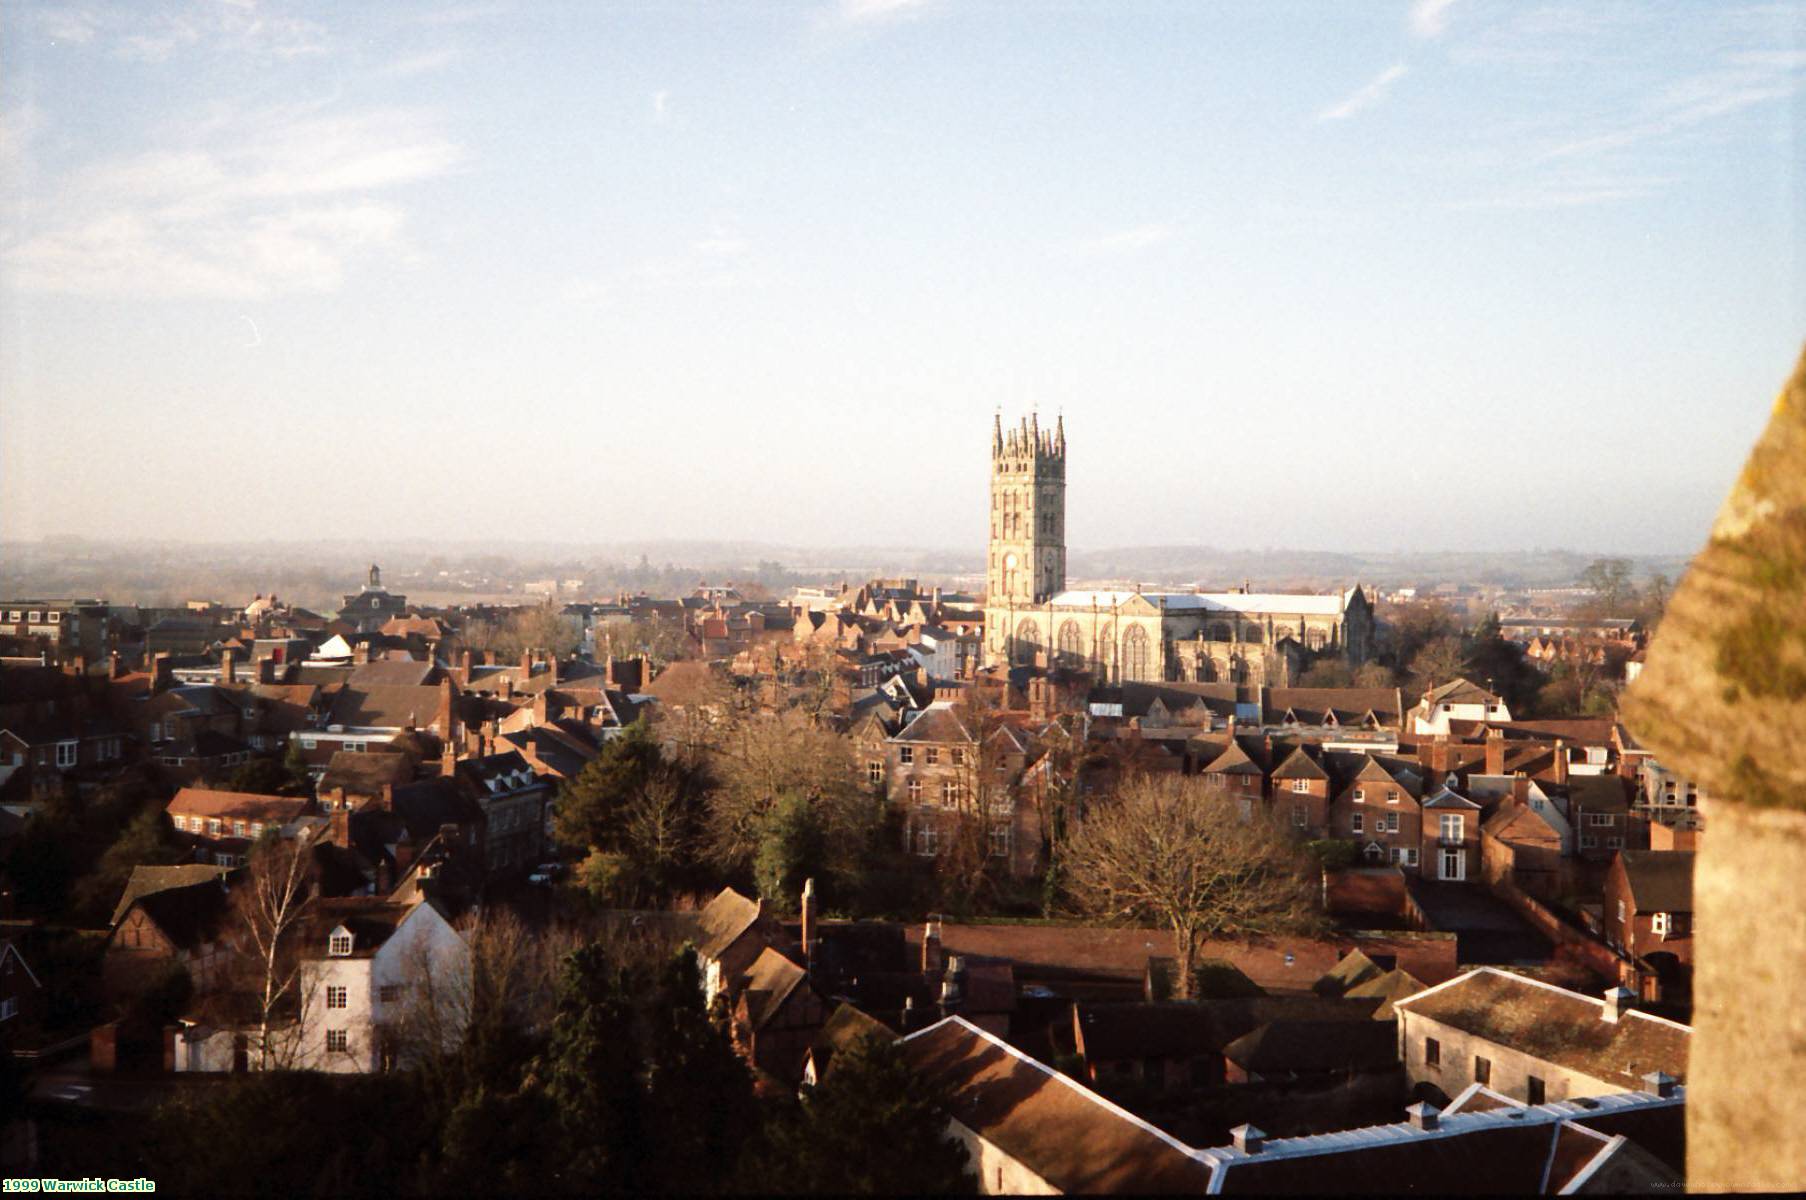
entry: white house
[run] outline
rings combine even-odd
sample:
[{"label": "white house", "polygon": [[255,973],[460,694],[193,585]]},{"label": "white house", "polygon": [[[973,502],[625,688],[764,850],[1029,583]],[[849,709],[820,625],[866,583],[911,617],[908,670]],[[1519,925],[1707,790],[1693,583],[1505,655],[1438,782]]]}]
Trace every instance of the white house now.
[{"label": "white house", "polygon": [[415,1021],[431,1024],[448,1040],[462,1035],[468,1008],[470,961],[468,945],[430,900],[407,906],[368,896],[321,901],[307,925],[313,943],[304,947],[300,981],[301,1016],[296,1066],[332,1072],[372,1072],[395,1064],[401,1027]]},{"label": "white house", "polygon": [[1412,714],[1414,731],[1418,736],[1450,734],[1450,721],[1497,722],[1513,720],[1508,706],[1502,698],[1463,678],[1458,678],[1426,692]]}]

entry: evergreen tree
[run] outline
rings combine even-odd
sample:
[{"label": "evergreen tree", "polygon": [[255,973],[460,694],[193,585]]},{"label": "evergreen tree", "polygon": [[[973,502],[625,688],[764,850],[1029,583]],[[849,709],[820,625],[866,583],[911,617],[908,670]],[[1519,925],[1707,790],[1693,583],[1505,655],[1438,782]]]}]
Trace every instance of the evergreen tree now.
[{"label": "evergreen tree", "polygon": [[666,965],[653,996],[650,1044],[645,1082],[650,1145],[655,1148],[644,1182],[653,1190],[678,1195],[722,1191],[758,1119],[750,1072],[734,1049],[723,1025],[712,1021],[703,1003],[695,949],[687,946]]},{"label": "evergreen tree", "polygon": [[801,1194],[953,1194],[974,1192],[966,1149],[947,1135],[947,1099],[907,1064],[897,1043],[875,1034],[858,1040],[835,1056],[826,1080],[808,1092],[798,1107],[773,1122],[762,1145],[747,1158],[747,1181],[755,1190]]},{"label": "evergreen tree", "polygon": [[609,961],[604,947],[591,942],[567,957],[559,982],[557,1006],[548,1047],[541,1064],[544,1094],[553,1114],[552,1138],[557,1150],[545,1164],[552,1175],[547,1184],[553,1190],[576,1194],[593,1194],[601,1190],[635,1192],[644,1191],[643,1159],[658,1148],[647,1144],[633,1033],[632,983],[625,969]]}]

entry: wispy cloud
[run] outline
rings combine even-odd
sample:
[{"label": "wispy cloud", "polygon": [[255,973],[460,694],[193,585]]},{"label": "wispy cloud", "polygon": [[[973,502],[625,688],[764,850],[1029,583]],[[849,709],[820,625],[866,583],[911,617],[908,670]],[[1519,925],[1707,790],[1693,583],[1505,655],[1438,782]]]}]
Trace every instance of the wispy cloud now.
[{"label": "wispy cloud", "polygon": [[1116,255],[1135,254],[1171,240],[1178,232],[1172,225],[1164,223],[1152,223],[1108,232],[1100,236],[1079,243],[1076,248],[1082,255]]},{"label": "wispy cloud", "polygon": [[251,298],[286,292],[327,292],[338,287],[352,264],[373,248],[396,248],[407,219],[403,207],[381,194],[444,174],[463,156],[428,115],[403,111],[341,113],[315,108],[295,108],[236,115],[191,123],[189,136],[147,151],[94,163],[48,185],[21,232],[0,254],[6,276],[21,290],[102,296]]},{"label": "wispy cloud", "polygon": [[1383,71],[1371,81],[1338,103],[1318,113],[1317,120],[1321,121],[1344,120],[1379,102],[1397,81],[1406,74],[1407,68],[1403,63],[1396,63]]},{"label": "wispy cloud", "polygon": [[841,21],[852,24],[863,24],[890,21],[909,16],[919,15],[933,4],[936,0],[841,0],[835,13]]},{"label": "wispy cloud", "polygon": [[1659,194],[1675,181],[1672,177],[1618,176],[1607,174],[1557,175],[1538,180],[1530,180],[1495,195],[1453,202],[1447,207],[1458,210],[1550,210],[1590,207],[1645,199]]},{"label": "wispy cloud", "polygon": [[37,32],[53,41],[95,46],[114,57],[130,61],[157,63],[168,61],[179,52],[189,50],[280,58],[323,53],[327,45],[324,26],[256,0],[188,0],[180,3],[150,5],[128,2],[101,3],[35,10],[30,19]]},{"label": "wispy cloud", "polygon": [[1409,25],[1412,33],[1419,38],[1432,39],[1440,37],[1447,30],[1449,11],[1456,0],[1414,0],[1409,15]]},{"label": "wispy cloud", "polygon": [[382,75],[392,78],[407,78],[436,72],[450,67],[463,57],[462,51],[455,47],[446,46],[410,54],[395,60],[381,71]]},{"label": "wispy cloud", "polygon": [[1806,87],[1806,55],[1782,52],[1731,55],[1720,68],[1687,76],[1659,88],[1630,113],[1598,120],[1595,129],[1581,137],[1564,139],[1543,151],[1541,159],[1587,158],[1687,132],[1755,106],[1792,97]]}]

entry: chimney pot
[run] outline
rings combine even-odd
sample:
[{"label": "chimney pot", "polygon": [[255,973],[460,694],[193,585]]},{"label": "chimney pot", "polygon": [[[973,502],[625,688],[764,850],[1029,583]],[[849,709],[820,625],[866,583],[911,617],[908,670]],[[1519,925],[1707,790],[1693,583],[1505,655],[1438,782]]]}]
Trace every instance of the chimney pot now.
[{"label": "chimney pot", "polygon": [[1230,1130],[1233,1147],[1247,1155],[1255,1155],[1262,1152],[1266,1135],[1254,1125],[1245,1123]]},{"label": "chimney pot", "polygon": [[1413,1128],[1428,1131],[1438,1129],[1440,1109],[1422,1100],[1407,1107],[1406,1112],[1409,1123]]},{"label": "chimney pot", "polygon": [[1675,1078],[1659,1070],[1645,1074],[1641,1078],[1644,1083],[1644,1091],[1662,1098],[1669,1098],[1673,1096],[1677,1082]]},{"label": "chimney pot", "polygon": [[1619,986],[1607,990],[1604,994],[1604,1008],[1602,1012],[1602,1020],[1609,1023],[1617,1023],[1625,1012],[1634,1004],[1635,995],[1626,988]]}]

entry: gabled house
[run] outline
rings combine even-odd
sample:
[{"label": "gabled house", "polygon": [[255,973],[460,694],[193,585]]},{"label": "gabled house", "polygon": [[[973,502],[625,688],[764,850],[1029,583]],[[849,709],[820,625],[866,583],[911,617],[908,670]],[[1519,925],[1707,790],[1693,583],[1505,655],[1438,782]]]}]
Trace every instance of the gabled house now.
[{"label": "gabled house", "polygon": [[1320,838],[1328,833],[1331,779],[1327,770],[1303,745],[1294,748],[1272,771],[1272,802],[1279,818],[1297,830],[1302,837]]},{"label": "gabled house", "polygon": [[152,982],[173,963],[185,970],[196,993],[206,992],[223,980],[231,963],[234,929],[229,908],[228,877],[223,876],[145,892],[123,902],[123,908],[117,912],[103,952],[101,973],[108,996],[127,996]]},{"label": "gabled house", "polygon": [[1501,697],[1464,678],[1458,678],[1427,691],[1412,712],[1412,731],[1419,736],[1451,733],[1451,722],[1508,722],[1512,720],[1510,709]]},{"label": "gabled house", "polygon": [[267,831],[286,832],[313,807],[307,798],[185,787],[180,789],[165,809],[175,829],[192,848],[197,860],[225,866],[243,865],[253,843]]},{"label": "gabled house", "polygon": [[1478,880],[1480,876],[1480,845],[1482,806],[1458,792],[1453,781],[1445,781],[1422,801],[1421,863],[1420,872],[1427,878],[1451,882]]},{"label": "gabled house", "polygon": [[698,953],[705,1004],[726,992],[730,1005],[739,982],[762,952],[781,938],[782,932],[776,920],[764,911],[762,899],[749,899],[729,887],[723,889],[700,913],[698,919]]},{"label": "gabled house", "polygon": [[470,949],[432,901],[408,905],[377,898],[350,898],[318,901],[308,916],[303,936],[297,1066],[336,1073],[364,1073],[404,1064],[399,1034],[404,1023],[414,1018],[416,1026],[436,1030],[451,1042],[462,1036],[470,982]]},{"label": "gabled house", "polygon": [[1394,865],[1410,873],[1419,870],[1422,841],[1422,813],[1419,800],[1423,779],[1402,760],[1378,758],[1365,754],[1357,756],[1329,808],[1328,836],[1352,841],[1362,864],[1373,866]]},{"label": "gabled house", "polygon": [[1657,972],[1663,999],[1682,1000],[1688,994],[1693,958],[1693,877],[1696,854],[1691,851],[1638,850],[1621,852],[1609,868],[1605,885],[1602,919],[1605,941],[1620,952],[1645,959]]},{"label": "gabled house", "polygon": [[734,1044],[753,1067],[788,1091],[801,1079],[805,1059],[828,1017],[828,1006],[809,982],[808,972],[775,949],[767,945],[736,984],[732,1024]]}]

